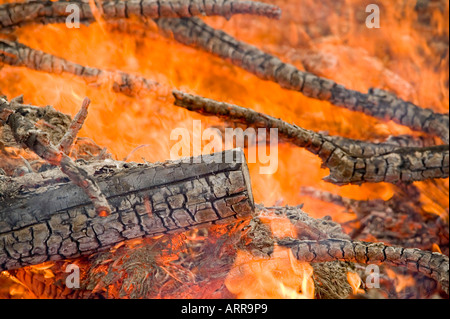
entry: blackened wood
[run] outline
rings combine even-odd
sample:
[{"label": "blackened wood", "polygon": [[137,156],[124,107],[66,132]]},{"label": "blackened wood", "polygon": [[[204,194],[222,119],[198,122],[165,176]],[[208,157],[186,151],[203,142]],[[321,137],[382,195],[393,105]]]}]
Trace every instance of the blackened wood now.
[{"label": "blackened wood", "polygon": [[417,181],[435,178],[447,178],[449,174],[449,145],[444,145],[420,148],[416,147],[400,147],[389,144],[376,144],[339,138],[335,141],[333,137],[308,130],[247,108],[217,101],[175,90],[173,94],[175,98],[175,105],[209,116],[216,116],[231,121],[258,128],[277,128],[279,136],[293,144],[306,149],[321,158],[325,167],[329,168],[331,174],[324,179],[337,185],[352,184],[360,184],[364,182],[388,182],[392,183]]},{"label": "blackened wood", "polygon": [[[264,16],[277,19],[280,18],[281,11],[277,6],[254,1],[224,0],[142,0],[110,1],[107,0],[103,1],[94,1],[96,9],[101,17],[106,20],[128,18],[131,16],[136,16],[143,20],[163,17],[170,18],[174,18],[198,16],[223,16],[229,19],[232,15],[239,14],[250,14]],[[34,23],[46,24],[53,23],[65,23],[67,18],[73,13],[73,6],[76,6],[79,10],[79,19],[81,23],[88,23],[95,22],[95,16],[88,0],[37,1],[33,0],[22,3],[8,3],[0,6],[0,29],[9,29],[27,24]]]},{"label": "blackened wood", "polygon": [[415,130],[422,131],[437,136],[448,144],[449,140],[449,115],[435,112],[430,109],[423,108],[403,100],[388,92],[378,89],[372,89],[367,93],[363,93],[349,89],[331,80],[317,76],[311,73],[302,71],[290,64],[282,62],[279,58],[264,52],[256,47],[238,40],[223,31],[212,28],[198,18],[166,19],[162,18],[155,20],[160,29],[167,34],[172,35],[174,39],[181,43],[200,48],[244,69],[262,79],[278,83],[281,87],[291,90],[298,91],[311,98],[328,101],[334,105],[347,108],[354,111],[359,111],[371,116],[385,120],[392,120]]},{"label": "blackened wood", "polygon": [[108,248],[124,240],[142,237],[150,237],[214,223],[229,222],[237,219],[251,216],[254,206],[247,166],[241,149],[220,152],[215,158],[219,163],[212,161],[213,157],[201,158],[193,158],[151,165],[110,162],[109,166],[104,162],[82,166],[96,182],[113,210],[109,216],[103,217],[98,216],[88,196],[57,169],[38,174],[31,173],[19,178],[3,178],[0,183],[0,270],[13,269],[46,261],[76,257]]},{"label": "blackened wood", "polygon": [[388,246],[382,243],[375,243],[355,241],[334,238],[330,239],[316,241],[285,238],[278,240],[278,244],[291,248],[295,257],[300,260],[310,262],[323,262],[339,260],[367,264],[383,264],[395,266],[404,266],[411,270],[419,272],[438,281],[441,285],[444,291],[448,293],[449,287],[449,260],[448,256],[438,253],[416,249]]}]

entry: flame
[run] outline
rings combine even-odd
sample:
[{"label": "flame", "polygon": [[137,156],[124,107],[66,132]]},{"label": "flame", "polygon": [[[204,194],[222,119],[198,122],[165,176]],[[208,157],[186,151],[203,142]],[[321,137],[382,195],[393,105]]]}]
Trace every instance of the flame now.
[{"label": "flame", "polygon": [[352,287],[353,293],[354,295],[358,294],[362,294],[366,292],[360,288],[361,286],[362,281],[360,277],[357,273],[351,272],[347,272],[347,280],[351,287]]},{"label": "flame", "polygon": [[[364,92],[372,87],[385,88],[414,103],[441,112],[447,112],[449,106],[447,56],[433,40],[448,36],[449,3],[445,0],[444,9],[430,8],[429,24],[421,29],[417,21],[423,17],[414,9],[415,1],[381,1],[381,29],[368,29],[364,24],[366,0],[346,0],[338,11],[331,0],[263,0],[279,5],[283,11],[282,20],[274,22],[260,17],[234,16],[229,21],[219,17],[202,18],[209,24],[279,57],[284,61],[331,79],[350,88]],[[25,26],[15,31],[17,40],[29,46],[81,64],[107,70],[119,70],[157,81],[167,87],[190,90],[207,97],[248,107],[312,130],[364,140],[382,140],[394,134],[419,134],[392,122],[383,122],[358,112],[353,112],[281,88],[277,84],[261,80],[243,70],[207,53],[179,44],[152,31],[156,27],[151,24],[144,37],[138,32],[125,33],[112,30],[96,10],[96,23],[71,30],[62,25],[41,25]],[[171,146],[170,133],[175,128],[185,128],[192,131],[192,120],[201,119],[204,127],[223,123],[213,118],[202,117],[173,106],[171,96],[160,92],[140,98],[127,97],[112,91],[108,80],[88,85],[76,76],[48,74],[24,68],[2,66],[0,74],[0,89],[9,98],[23,94],[26,102],[35,105],[52,105],[60,111],[74,115],[79,110],[81,98],[88,96],[92,101],[87,119],[79,135],[89,137],[119,160],[156,162],[169,159]],[[311,186],[346,197],[361,200],[381,198],[387,200],[395,193],[391,184],[383,183],[339,187],[322,181],[329,171],[321,168],[321,160],[307,151],[288,144],[280,144],[278,171],[271,175],[259,175],[259,163],[249,163],[255,201],[269,206],[281,201],[293,205],[304,203],[304,210],[317,219],[329,214],[335,221],[345,222],[355,217],[344,213],[337,206],[299,195],[300,186]],[[276,248],[273,258],[268,260],[240,251],[232,272],[227,280],[227,287],[239,297],[314,298],[311,265],[297,262],[288,251]],[[421,190],[424,209],[448,219],[448,179],[435,185],[415,183]],[[275,233],[291,237],[296,232],[285,222],[278,219],[270,222]],[[349,274],[349,279],[356,280],[355,275]],[[15,0],[0,0],[1,4]]]},{"label": "flame", "polygon": [[416,283],[415,279],[410,275],[402,275],[398,274],[391,269],[387,268],[386,267],[386,272],[389,278],[393,279],[395,283],[395,289],[397,293],[398,293],[402,292],[405,288],[414,286]]},{"label": "flame", "polygon": [[240,250],[237,255],[236,261],[225,282],[226,286],[230,292],[243,299],[252,298],[262,299],[267,298],[282,299],[314,299],[314,293],[313,268],[309,263],[299,262],[292,254],[291,250],[286,248],[275,247],[273,255],[271,258],[256,257],[248,252]]}]

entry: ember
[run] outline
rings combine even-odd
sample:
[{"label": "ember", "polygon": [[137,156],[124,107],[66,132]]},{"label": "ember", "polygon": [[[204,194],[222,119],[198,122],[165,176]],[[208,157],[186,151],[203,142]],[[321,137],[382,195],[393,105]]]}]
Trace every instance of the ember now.
[{"label": "ember", "polygon": [[[449,117],[448,113],[449,83],[449,1],[402,1],[266,0],[51,0],[0,0],[0,298],[265,298],[288,299],[402,298],[449,298]],[[188,304],[186,312],[212,314],[216,309]],[[229,132],[243,132],[241,143],[222,135]]]}]

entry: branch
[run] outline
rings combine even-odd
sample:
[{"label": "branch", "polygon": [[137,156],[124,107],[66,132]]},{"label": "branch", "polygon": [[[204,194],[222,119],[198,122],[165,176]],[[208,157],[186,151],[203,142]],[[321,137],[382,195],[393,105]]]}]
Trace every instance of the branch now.
[{"label": "branch", "polygon": [[145,21],[145,19],[166,18],[177,18],[199,16],[225,16],[227,19],[236,14],[250,14],[269,17],[275,19],[279,19],[281,15],[281,10],[276,6],[254,1],[220,0],[142,0],[116,1],[95,1],[95,9],[91,8],[89,1],[84,0],[54,1],[37,1],[36,0],[23,3],[8,3],[0,6],[0,29],[9,29],[33,23],[49,24],[50,23],[65,23],[67,19],[73,12],[70,6],[77,6],[80,10],[80,22],[87,24],[95,21],[95,11],[98,11],[103,19],[108,20],[127,18],[131,16],[136,16]]},{"label": "branch", "polygon": [[447,256],[437,253],[416,249],[387,246],[382,243],[375,243],[355,241],[334,238],[330,239],[315,241],[284,238],[277,241],[279,245],[291,248],[293,253],[296,258],[302,261],[313,262],[325,262],[337,260],[367,264],[385,264],[395,266],[402,266],[406,267],[410,270],[417,271],[439,282],[444,291],[448,294],[449,288],[449,260]]},{"label": "branch", "polygon": [[385,91],[378,89],[370,89],[368,93],[363,93],[345,88],[331,80],[320,77],[310,73],[299,70],[294,66],[283,62],[276,57],[266,53],[255,47],[238,40],[223,31],[212,28],[199,19],[192,18],[190,19],[159,19],[155,22],[164,33],[172,34],[175,40],[186,45],[198,47],[244,69],[262,79],[278,83],[281,87],[291,90],[298,91],[311,98],[327,101],[335,105],[355,111],[359,111],[371,116],[384,120],[392,120],[398,123],[409,127],[414,130],[422,131],[440,137],[447,145],[449,142],[449,115],[434,112],[430,109],[425,109],[405,101]]},{"label": "branch", "polygon": [[[81,168],[60,148],[53,145],[49,139],[46,133],[36,128],[33,122],[18,112],[13,111],[16,101],[9,103],[0,97],[0,120],[10,127],[16,142],[20,145],[31,150],[37,155],[51,164],[60,167],[61,171],[67,175],[72,182],[83,189],[93,203],[97,213],[101,216],[105,216],[112,212],[106,199],[102,194],[96,183],[91,179],[85,171]],[[67,147],[67,140],[63,138],[64,147]],[[70,126],[75,126],[78,124],[74,123]],[[9,104],[13,104],[12,108]]]},{"label": "branch", "polygon": [[112,89],[117,92],[123,93],[127,95],[137,95],[156,90],[160,85],[156,82],[142,77],[129,74],[119,71],[107,71],[77,64],[56,56],[37,50],[31,48],[18,42],[0,39],[0,62],[14,66],[25,67],[39,71],[58,74],[66,73],[75,75],[80,77],[89,83],[112,83]]},{"label": "branch", "polygon": [[[215,116],[257,128],[277,128],[280,136],[295,145],[305,148],[322,159],[324,166],[330,169],[330,175],[324,179],[337,185],[354,184],[360,184],[364,182],[385,182],[396,183],[401,181],[406,182],[418,181],[433,178],[447,178],[449,174],[449,146],[445,145],[420,148],[410,147],[399,147],[386,149],[386,145],[366,144],[371,147],[360,148],[366,142],[357,143],[347,149],[334,142],[334,138],[320,134],[246,108],[185,93],[175,90],[173,94],[175,98],[175,105],[209,116]],[[366,155],[366,149],[374,155]]]}]

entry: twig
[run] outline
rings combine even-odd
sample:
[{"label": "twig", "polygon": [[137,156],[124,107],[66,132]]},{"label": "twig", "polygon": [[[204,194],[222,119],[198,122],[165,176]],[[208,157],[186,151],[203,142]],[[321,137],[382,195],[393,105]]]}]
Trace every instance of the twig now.
[{"label": "twig", "polygon": [[[111,210],[105,197],[101,192],[97,184],[89,177],[87,173],[72,160],[63,150],[70,147],[68,143],[72,136],[63,139],[64,147],[57,147],[52,144],[46,133],[36,128],[33,122],[18,112],[11,111],[16,107],[11,105],[5,100],[0,97],[0,120],[10,127],[13,133],[14,138],[18,144],[31,150],[40,157],[53,165],[60,167],[61,171],[66,174],[73,183],[82,188],[85,193],[89,196],[97,212],[101,216],[109,215]],[[83,107],[87,107],[88,100],[83,101]],[[78,123],[72,123],[71,127],[77,127]],[[13,104],[17,102],[10,102]]]}]

